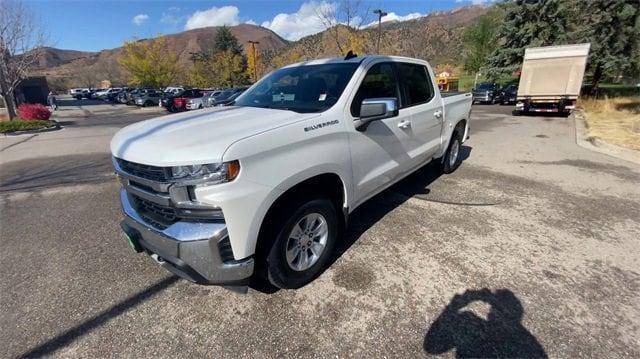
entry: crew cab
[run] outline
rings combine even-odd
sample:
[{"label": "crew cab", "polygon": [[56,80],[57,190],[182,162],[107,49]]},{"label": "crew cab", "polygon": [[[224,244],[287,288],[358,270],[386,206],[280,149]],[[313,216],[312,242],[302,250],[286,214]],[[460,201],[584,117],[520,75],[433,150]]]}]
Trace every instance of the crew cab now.
[{"label": "crew cab", "polygon": [[432,160],[447,174],[460,165],[461,144],[468,138],[472,98],[470,93],[441,95],[435,83],[432,69],[426,61],[408,58],[385,56],[351,57],[317,60],[288,65],[267,75],[247,90],[230,106],[170,115],[133,124],[119,131],[111,141],[113,164],[121,185],[120,195],[124,216],[121,226],[129,243],[136,251],[146,253],[167,270],[196,283],[221,285],[245,291],[251,279],[264,280],[280,288],[298,288],[310,282],[322,273],[351,213],[367,200]]}]

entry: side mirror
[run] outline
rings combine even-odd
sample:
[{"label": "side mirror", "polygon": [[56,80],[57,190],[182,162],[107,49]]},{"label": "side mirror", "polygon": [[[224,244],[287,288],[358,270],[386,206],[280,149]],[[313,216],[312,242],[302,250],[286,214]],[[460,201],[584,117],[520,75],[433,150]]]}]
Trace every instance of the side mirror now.
[{"label": "side mirror", "polygon": [[399,112],[398,107],[398,100],[394,97],[390,97],[388,98],[372,98],[363,100],[360,109],[360,118],[358,119],[359,123],[356,127],[359,129],[361,128],[364,130],[369,123],[373,121],[384,119],[397,116]]}]

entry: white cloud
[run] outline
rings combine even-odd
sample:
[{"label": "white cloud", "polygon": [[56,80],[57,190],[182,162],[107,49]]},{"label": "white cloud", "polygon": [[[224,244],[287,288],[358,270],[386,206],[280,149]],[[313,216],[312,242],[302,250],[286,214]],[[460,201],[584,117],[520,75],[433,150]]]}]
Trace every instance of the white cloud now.
[{"label": "white cloud", "polygon": [[[394,12],[389,12],[387,16],[382,17],[382,22],[399,21],[405,21],[427,16],[427,14],[422,14],[417,12],[413,13],[410,13],[406,15],[399,15]],[[378,23],[377,19],[368,24],[363,26],[364,28],[372,26],[379,24]]]},{"label": "white cloud", "polygon": [[199,11],[194,12],[188,19],[185,25],[185,29],[188,30],[198,28],[213,26],[220,26],[225,25],[232,26],[240,23],[238,15],[240,10],[235,6],[224,6],[219,8],[213,7],[207,10]]},{"label": "white cloud", "polygon": [[317,33],[325,29],[317,13],[323,13],[327,11],[335,11],[337,4],[324,1],[319,2],[315,1],[310,1],[302,4],[300,8],[297,12],[289,14],[282,13],[278,14],[270,21],[266,21],[261,24],[264,27],[270,29],[288,40],[297,40],[305,36]]},{"label": "white cloud", "polygon": [[149,19],[149,16],[146,14],[138,14],[132,18],[132,23],[138,26],[142,25],[145,22]]},{"label": "white cloud", "polygon": [[257,23],[253,20],[249,20],[244,22],[246,24],[254,25],[257,25]]}]

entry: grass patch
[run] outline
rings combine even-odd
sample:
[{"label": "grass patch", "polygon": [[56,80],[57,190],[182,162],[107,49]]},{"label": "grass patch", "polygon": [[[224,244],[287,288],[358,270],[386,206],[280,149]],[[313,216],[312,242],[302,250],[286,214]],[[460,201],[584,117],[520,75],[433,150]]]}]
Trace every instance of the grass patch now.
[{"label": "grass patch", "polygon": [[626,97],[598,99],[580,99],[577,105],[584,110],[586,123],[588,130],[588,137],[592,139],[597,138],[606,142],[620,146],[636,150],[640,150],[640,96]]},{"label": "grass patch", "polygon": [[54,127],[54,123],[52,121],[36,120],[27,121],[19,120],[14,120],[10,121],[4,121],[0,122],[0,133],[10,133],[18,131],[30,130],[34,130]]}]

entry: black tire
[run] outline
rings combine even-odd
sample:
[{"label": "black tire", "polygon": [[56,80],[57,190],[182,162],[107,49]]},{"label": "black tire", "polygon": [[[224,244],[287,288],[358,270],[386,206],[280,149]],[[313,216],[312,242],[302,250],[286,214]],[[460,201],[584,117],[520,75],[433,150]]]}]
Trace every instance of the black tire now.
[{"label": "black tire", "polygon": [[[335,207],[330,200],[322,198],[300,201],[296,204],[292,203],[281,208],[279,218],[276,222],[270,238],[265,238],[273,243],[266,257],[266,274],[269,282],[275,286],[284,289],[294,289],[302,287],[312,281],[322,273],[333,252],[339,229],[339,221]],[[302,218],[313,213],[320,214],[326,221],[328,228],[328,235],[324,249],[314,264],[305,270],[299,271],[293,269],[286,260],[286,248],[290,233]]]},{"label": "black tire", "polygon": [[[458,129],[456,129],[453,134],[445,155],[443,159],[442,166],[442,172],[446,174],[452,173],[458,168],[461,162],[460,155],[461,148],[462,142],[462,135]],[[455,159],[453,162],[451,161],[452,151],[455,147],[457,142],[457,152],[455,155]]]}]

